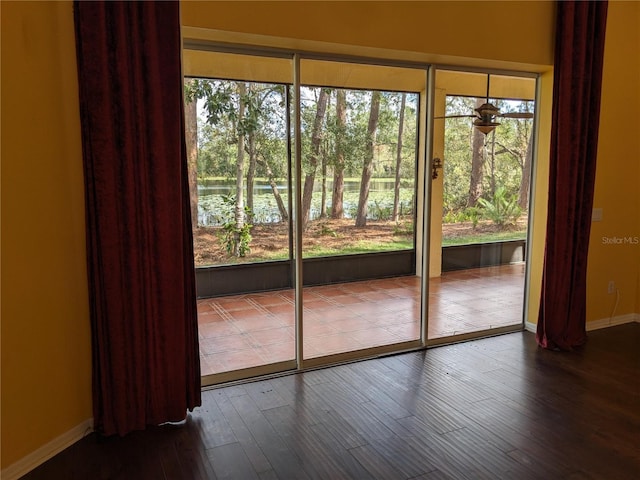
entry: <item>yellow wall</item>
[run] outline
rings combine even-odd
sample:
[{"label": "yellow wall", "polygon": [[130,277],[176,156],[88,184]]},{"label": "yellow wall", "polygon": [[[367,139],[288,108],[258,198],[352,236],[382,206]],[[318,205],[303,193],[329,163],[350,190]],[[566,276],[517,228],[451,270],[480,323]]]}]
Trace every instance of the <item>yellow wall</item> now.
[{"label": "yellow wall", "polygon": [[90,330],[85,260],[83,180],[72,9],[70,3],[36,2],[13,3],[2,1],[1,5],[2,77],[1,91],[2,229],[2,385],[1,429],[2,435],[2,469],[91,417]]},{"label": "yellow wall", "polygon": [[[547,1],[530,2],[526,1],[496,2],[470,1],[434,1],[414,2],[410,1],[362,2],[357,1],[245,2],[224,1],[216,2],[182,1],[182,24],[188,26],[314,41],[440,55],[447,57],[486,59],[535,65],[551,65],[553,56],[554,3]],[[489,28],[481,26],[481,22],[489,22]]]},{"label": "yellow wall", "polygon": [[[1,6],[2,26],[2,445],[2,469],[91,417],[90,335],[85,264],[82,170],[72,9],[70,2],[2,2]],[[183,5],[183,25],[325,42],[328,51],[341,42],[369,47],[408,51],[464,65],[477,64],[494,67],[521,64],[532,71],[546,71],[552,62],[553,4],[546,2],[384,2],[368,5],[363,2],[309,3],[190,2]],[[638,87],[636,62],[629,75],[629,61],[635,52],[626,50],[624,39],[635,33],[637,54],[637,4],[610,3],[610,31],[616,39],[608,44],[603,115],[612,121],[601,129],[602,166],[617,166],[598,170],[597,201],[606,211],[602,227],[626,233],[627,223],[618,212],[621,208],[633,214],[626,200],[634,201],[638,213],[638,145],[617,132],[638,132],[638,100],[632,105],[625,93]],[[638,310],[638,271],[626,273],[636,251],[629,249],[629,256],[619,253],[613,264],[607,259],[611,251],[595,247],[590,258],[590,290],[594,287],[598,268],[607,268],[620,284],[623,295],[620,312]],[[500,35],[480,36],[479,22],[486,18],[500,27]],[[590,303],[589,318],[600,318],[601,313],[594,310],[597,299]],[[514,22],[513,18],[526,18],[525,22]],[[633,282],[628,278],[636,278],[634,301]]]},{"label": "yellow wall", "polygon": [[[597,168],[594,207],[603,209],[603,220],[592,224],[588,270],[588,300],[587,321],[606,319],[612,314],[617,296],[606,293],[609,280],[615,281],[621,295],[614,316],[640,312],[639,284],[640,272],[640,115],[640,58],[640,2],[609,2],[606,38]],[[606,243],[610,238],[622,239],[629,237],[639,240],[637,244],[624,243],[620,244]]]}]

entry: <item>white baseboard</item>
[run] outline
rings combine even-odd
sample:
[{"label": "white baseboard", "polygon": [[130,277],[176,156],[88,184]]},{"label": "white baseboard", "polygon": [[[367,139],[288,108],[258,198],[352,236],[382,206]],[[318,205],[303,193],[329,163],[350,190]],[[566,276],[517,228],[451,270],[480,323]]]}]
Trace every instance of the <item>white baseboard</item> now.
[{"label": "white baseboard", "polygon": [[[589,331],[635,322],[640,323],[640,314],[636,313],[632,313],[613,317],[587,322],[586,326],[586,330]],[[534,333],[537,331],[537,323],[525,322],[525,330]]]},{"label": "white baseboard", "polygon": [[587,322],[586,327],[587,331],[590,331],[629,323],[637,322],[640,323],[640,314],[636,313],[632,313],[609,318],[608,318]]},{"label": "white baseboard", "polygon": [[57,437],[1,471],[0,476],[3,480],[15,480],[25,475],[54,456],[81,439],[89,433],[93,431],[93,419],[91,418],[74,427],[70,430]]}]

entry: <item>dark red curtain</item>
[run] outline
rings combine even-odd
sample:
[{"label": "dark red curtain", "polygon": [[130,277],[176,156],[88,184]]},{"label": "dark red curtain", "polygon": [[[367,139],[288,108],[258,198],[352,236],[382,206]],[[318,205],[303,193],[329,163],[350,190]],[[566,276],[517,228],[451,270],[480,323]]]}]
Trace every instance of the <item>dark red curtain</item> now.
[{"label": "dark red curtain", "polygon": [[550,156],[549,201],[541,302],[537,330],[537,340],[540,346],[551,349],[569,350],[586,342],[586,273],[595,177],[603,59],[607,6],[606,1],[558,1],[557,7],[551,149]]},{"label": "dark red curtain", "polygon": [[179,2],[114,2],[80,1],[74,3],[86,198],[87,247],[92,329],[94,422],[96,430],[105,434],[121,434],[166,422],[183,420],[189,410],[200,404],[200,374],[197,331],[197,316],[182,93]]}]

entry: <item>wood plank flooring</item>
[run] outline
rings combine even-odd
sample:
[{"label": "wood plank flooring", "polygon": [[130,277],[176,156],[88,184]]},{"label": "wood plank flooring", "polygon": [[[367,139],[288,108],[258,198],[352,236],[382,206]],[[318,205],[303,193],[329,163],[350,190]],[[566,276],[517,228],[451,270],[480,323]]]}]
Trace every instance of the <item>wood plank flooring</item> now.
[{"label": "wood plank flooring", "polygon": [[51,479],[403,479],[640,479],[640,323],[591,332],[586,347],[574,353],[558,353],[539,349],[531,332],[517,333],[355,363],[203,392],[203,404],[181,425],[152,428],[123,437],[101,438],[93,433],[24,477],[28,480]]}]

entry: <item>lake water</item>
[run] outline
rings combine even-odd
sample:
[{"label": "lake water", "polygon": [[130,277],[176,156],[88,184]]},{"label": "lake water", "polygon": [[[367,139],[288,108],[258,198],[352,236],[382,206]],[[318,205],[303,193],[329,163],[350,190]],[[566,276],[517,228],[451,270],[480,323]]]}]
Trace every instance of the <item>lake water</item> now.
[{"label": "lake water", "polygon": [[[229,195],[235,193],[235,182],[230,182],[226,180],[207,180],[198,184],[198,191],[199,195]],[[370,190],[393,190],[395,182],[392,180],[386,180],[372,179],[370,185]],[[253,190],[255,195],[267,193],[272,195],[271,187],[267,181],[256,181]],[[350,181],[348,180],[344,182],[344,192],[359,192],[360,186],[360,181]],[[286,191],[288,187],[286,183],[282,182],[277,182],[277,186],[280,192]],[[322,186],[320,181],[314,182],[314,192],[321,192]],[[327,191],[331,191],[333,187],[333,181],[328,179],[327,182]]]},{"label": "lake water", "polygon": [[[204,226],[214,226],[221,225],[233,218],[232,207],[224,203],[223,196],[233,195],[235,191],[235,184],[225,180],[210,180],[198,185],[199,204],[198,213],[198,224]],[[266,181],[256,182],[253,190],[254,198],[253,220],[254,224],[275,223],[282,221],[271,187]],[[394,181],[386,179],[372,179],[370,186],[368,214],[369,219],[383,219],[390,215],[393,204],[393,197]],[[345,218],[353,218],[356,214],[361,181],[345,181],[343,203]],[[321,182],[315,182],[310,215],[311,220],[319,218],[320,214],[321,190]],[[413,188],[402,187],[400,196],[401,202],[400,208],[402,213],[407,213],[412,210],[413,202]],[[278,183],[278,190],[285,204],[288,202],[287,185],[283,183]],[[330,211],[333,181],[327,180],[327,210]]]}]

